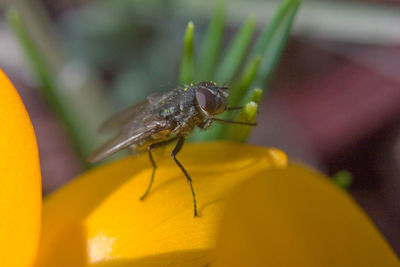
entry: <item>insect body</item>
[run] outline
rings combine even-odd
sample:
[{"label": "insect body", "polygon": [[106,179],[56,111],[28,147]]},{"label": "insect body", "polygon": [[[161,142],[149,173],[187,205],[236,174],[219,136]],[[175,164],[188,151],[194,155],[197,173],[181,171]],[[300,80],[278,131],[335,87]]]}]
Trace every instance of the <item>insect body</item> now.
[{"label": "insect body", "polygon": [[137,151],[147,150],[153,169],[150,182],[141,200],[145,199],[151,188],[154,178],[157,166],[152,155],[152,149],[177,141],[175,147],[171,153],[171,156],[184,174],[189,183],[193,198],[194,208],[194,215],[198,217],[195,193],[193,187],[191,178],[176,156],[183,146],[185,139],[193,130],[195,126],[205,129],[209,127],[213,121],[225,123],[231,123],[252,126],[257,125],[254,123],[240,122],[224,120],[213,117],[227,110],[239,109],[242,107],[227,107],[227,99],[228,95],[226,87],[219,87],[214,83],[205,81],[194,85],[180,86],[166,93],[156,94],[151,95],[144,101],[140,103],[121,111],[110,118],[101,126],[100,131],[111,129],[115,129],[120,130],[118,134],[108,142],[92,154],[88,159],[89,162],[96,162],[124,148],[131,147]]}]

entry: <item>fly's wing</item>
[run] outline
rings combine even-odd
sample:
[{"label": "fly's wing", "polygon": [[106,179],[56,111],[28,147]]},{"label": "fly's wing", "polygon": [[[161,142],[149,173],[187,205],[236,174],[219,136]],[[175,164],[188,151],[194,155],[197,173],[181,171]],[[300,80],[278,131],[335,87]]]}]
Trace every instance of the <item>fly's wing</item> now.
[{"label": "fly's wing", "polygon": [[140,128],[136,133],[132,135],[128,136],[126,134],[122,133],[115,137],[110,140],[98,149],[91,154],[87,159],[87,161],[93,163],[101,160],[133,144],[139,140],[140,140],[144,133],[140,132]]},{"label": "fly's wing", "polygon": [[161,136],[167,136],[173,127],[172,123],[160,115],[160,110],[164,110],[165,105],[169,105],[172,101],[178,95],[176,89],[165,93],[151,95],[144,101],[119,112],[106,121],[100,128],[100,131],[104,131],[110,129],[119,129],[119,134],[113,138],[93,153],[87,160],[90,162],[95,162],[113,154],[118,151],[130,146],[152,140],[155,141],[152,137]]},{"label": "fly's wing", "polygon": [[152,135],[162,132],[168,132],[172,129],[172,125],[167,121],[162,119],[157,120],[148,115],[148,118],[143,118],[143,121],[141,122],[136,121],[136,123],[127,125],[121,129],[120,133],[105,144],[89,156],[87,160],[89,162],[96,162],[101,160],[123,149],[136,144],[139,144],[148,140],[152,140]]},{"label": "fly's wing", "polygon": [[153,94],[147,97],[147,99],[139,103],[124,109],[118,112],[109,118],[100,126],[99,131],[100,133],[105,132],[111,130],[115,130],[120,128],[130,122],[140,120],[140,117],[144,116],[149,113],[150,113],[153,107],[157,106],[160,101],[165,97],[166,97],[167,93],[160,93],[158,94]]}]

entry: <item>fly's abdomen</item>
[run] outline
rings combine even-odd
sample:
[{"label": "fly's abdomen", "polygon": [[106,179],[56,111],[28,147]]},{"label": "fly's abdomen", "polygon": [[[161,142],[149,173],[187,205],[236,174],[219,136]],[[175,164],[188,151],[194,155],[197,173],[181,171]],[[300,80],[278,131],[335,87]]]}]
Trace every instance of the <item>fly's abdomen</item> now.
[{"label": "fly's abdomen", "polygon": [[149,145],[157,143],[164,141],[169,138],[169,137],[171,133],[171,129],[165,129],[156,132],[152,134],[146,138],[142,140],[141,140],[132,146],[133,149],[139,152],[142,151],[146,150]]}]

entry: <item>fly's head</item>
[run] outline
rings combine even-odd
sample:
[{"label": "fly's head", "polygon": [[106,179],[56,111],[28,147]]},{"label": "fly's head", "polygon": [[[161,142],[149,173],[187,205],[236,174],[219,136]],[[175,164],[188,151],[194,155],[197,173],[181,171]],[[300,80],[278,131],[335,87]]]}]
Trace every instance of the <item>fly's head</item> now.
[{"label": "fly's head", "polygon": [[197,105],[198,107],[205,116],[211,116],[219,114],[225,111],[227,104],[228,91],[226,91],[227,87],[221,87],[212,82],[205,81],[199,83],[195,85],[196,89],[195,93]]}]

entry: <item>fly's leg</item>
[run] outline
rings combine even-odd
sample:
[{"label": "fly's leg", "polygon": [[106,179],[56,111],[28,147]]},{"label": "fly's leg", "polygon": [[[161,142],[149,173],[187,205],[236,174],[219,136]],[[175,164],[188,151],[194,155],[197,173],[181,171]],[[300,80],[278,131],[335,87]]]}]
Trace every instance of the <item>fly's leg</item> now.
[{"label": "fly's leg", "polygon": [[196,200],[194,189],[192,184],[192,180],[191,178],[183,166],[178,160],[176,157],[176,156],[179,152],[183,146],[185,139],[184,137],[179,137],[178,141],[175,147],[171,153],[171,156],[174,160],[178,166],[184,174],[185,175],[188,182],[189,183],[192,194],[194,207],[194,216],[197,217],[198,217],[197,209],[197,205]]},{"label": "fly's leg", "polygon": [[212,121],[209,124],[213,121],[220,122],[220,123],[233,124],[237,124],[251,126],[257,126],[257,123],[246,122],[236,121],[227,120],[216,118],[211,118],[207,119]]},{"label": "fly's leg", "polygon": [[151,178],[148,186],[145,192],[140,198],[141,201],[143,201],[150,191],[154,180],[155,173],[157,166],[152,155],[152,154],[151,150],[155,147],[154,144],[147,146],[147,150],[149,157],[151,163],[153,168]]},{"label": "fly's leg", "polygon": [[175,137],[168,140],[157,143],[152,144],[147,147],[149,158],[153,168],[151,177],[150,182],[145,192],[140,198],[140,200],[144,200],[150,191],[154,180],[155,173],[157,166],[152,155],[152,149],[166,145],[176,140],[177,138]]},{"label": "fly's leg", "polygon": [[198,127],[202,129],[206,129],[210,127],[212,122],[212,120],[210,119],[206,119],[206,120],[199,124]]},{"label": "fly's leg", "polygon": [[210,124],[214,121],[229,124],[237,124],[249,126],[257,126],[257,123],[244,122],[238,121],[234,121],[221,119],[215,118],[207,118],[206,120],[199,124],[198,123],[198,127],[202,129],[206,129],[212,125]]}]

